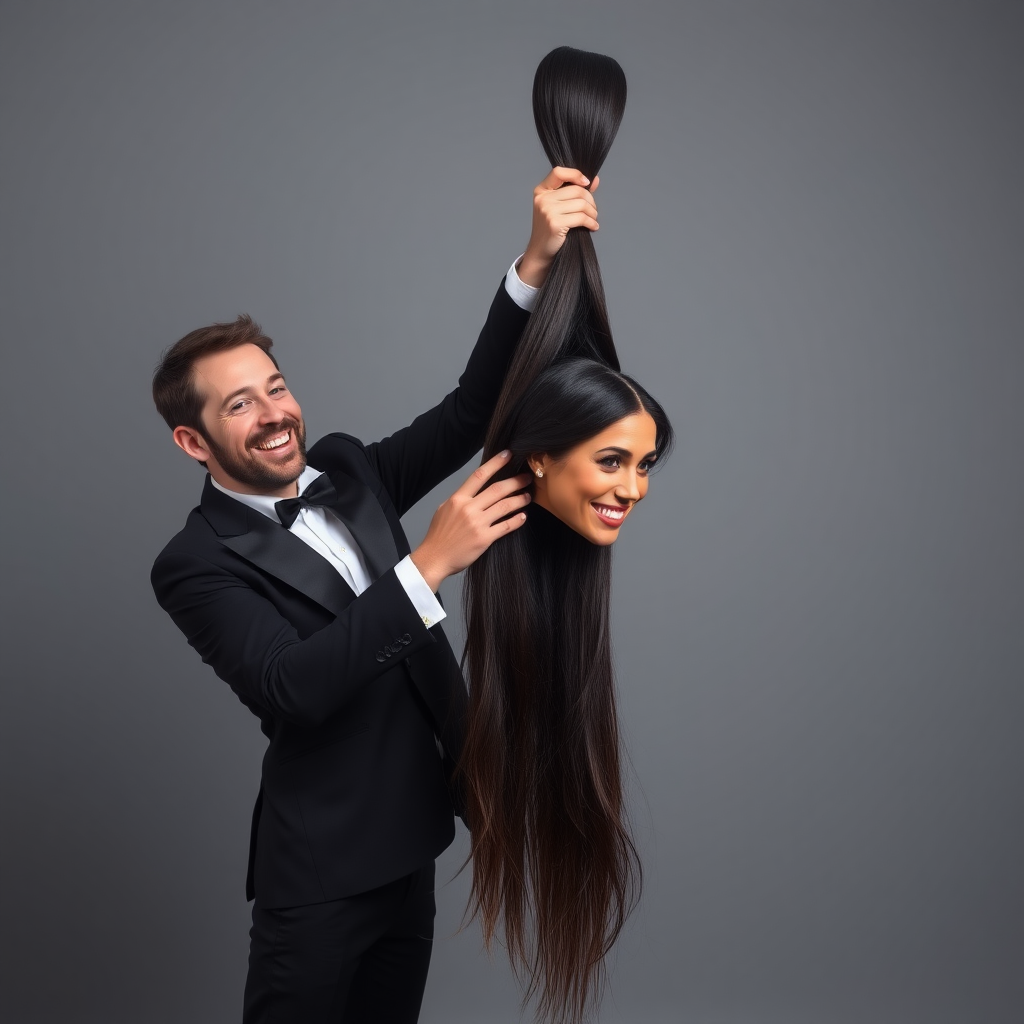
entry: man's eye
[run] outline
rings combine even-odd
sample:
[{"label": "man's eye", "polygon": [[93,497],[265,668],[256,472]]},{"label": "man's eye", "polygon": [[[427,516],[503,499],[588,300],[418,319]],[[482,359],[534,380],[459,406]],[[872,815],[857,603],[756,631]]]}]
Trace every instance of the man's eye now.
[{"label": "man's eye", "polygon": [[282,393],[286,391],[286,387],[282,386],[278,386],[271,389],[269,394],[273,395],[280,392]]},{"label": "man's eye", "polygon": [[244,400],[236,403],[230,407],[230,411],[234,412],[242,408],[245,404]]}]

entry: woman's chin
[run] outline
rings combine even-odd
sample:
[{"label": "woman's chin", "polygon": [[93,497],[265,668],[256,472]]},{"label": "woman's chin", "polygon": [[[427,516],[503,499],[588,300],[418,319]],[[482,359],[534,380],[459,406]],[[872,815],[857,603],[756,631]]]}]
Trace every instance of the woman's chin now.
[{"label": "woman's chin", "polygon": [[615,543],[619,535],[619,527],[595,526],[588,524],[584,526],[561,520],[567,526],[594,546],[608,546]]}]

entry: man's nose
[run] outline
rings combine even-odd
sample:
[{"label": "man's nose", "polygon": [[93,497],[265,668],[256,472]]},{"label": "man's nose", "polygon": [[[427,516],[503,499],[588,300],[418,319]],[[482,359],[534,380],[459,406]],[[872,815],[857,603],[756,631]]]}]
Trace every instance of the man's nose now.
[{"label": "man's nose", "polygon": [[267,397],[263,397],[258,400],[258,422],[262,425],[267,425],[279,422],[283,419],[280,409],[271,401]]}]

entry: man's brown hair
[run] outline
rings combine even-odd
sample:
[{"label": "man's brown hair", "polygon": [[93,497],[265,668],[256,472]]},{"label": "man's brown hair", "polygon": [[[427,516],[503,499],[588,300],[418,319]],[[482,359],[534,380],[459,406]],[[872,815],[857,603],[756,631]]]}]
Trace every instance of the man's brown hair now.
[{"label": "man's brown hair", "polygon": [[251,343],[262,349],[278,368],[277,362],[271,351],[272,339],[263,334],[261,326],[246,314],[241,314],[232,322],[215,324],[192,331],[174,344],[163,356],[153,376],[153,397],[158,411],[172,430],[181,425],[202,431],[201,414],[204,398],[194,383],[194,366],[197,360],[207,355]]}]

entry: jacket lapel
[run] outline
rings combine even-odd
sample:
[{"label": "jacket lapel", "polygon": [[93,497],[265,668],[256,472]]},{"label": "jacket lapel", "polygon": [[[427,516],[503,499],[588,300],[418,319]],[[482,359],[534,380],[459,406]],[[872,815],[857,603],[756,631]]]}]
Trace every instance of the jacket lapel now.
[{"label": "jacket lapel", "polygon": [[400,559],[392,531],[382,507],[369,487],[340,470],[334,469],[326,472],[338,496],[337,502],[329,507],[348,528],[359,545],[371,577],[375,580],[395,565]]},{"label": "jacket lapel", "polygon": [[317,602],[335,615],[340,614],[356,595],[330,563],[276,522],[217,490],[208,479],[202,496],[201,512],[218,534],[223,544],[246,560]]}]

